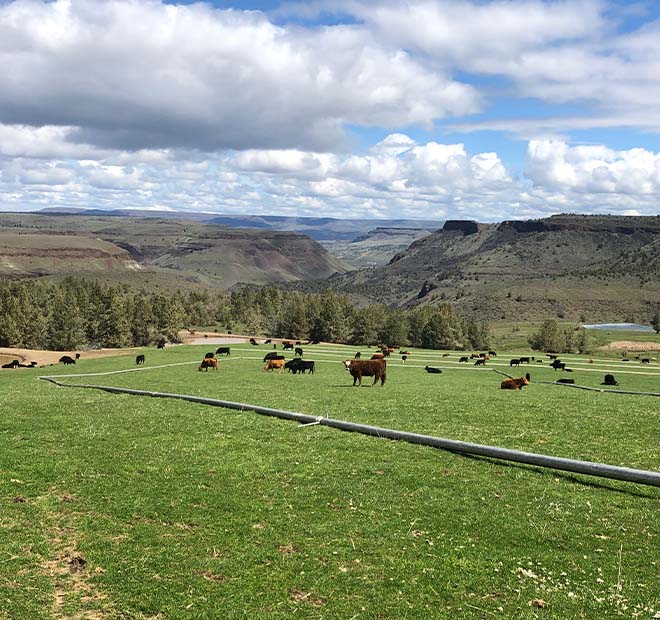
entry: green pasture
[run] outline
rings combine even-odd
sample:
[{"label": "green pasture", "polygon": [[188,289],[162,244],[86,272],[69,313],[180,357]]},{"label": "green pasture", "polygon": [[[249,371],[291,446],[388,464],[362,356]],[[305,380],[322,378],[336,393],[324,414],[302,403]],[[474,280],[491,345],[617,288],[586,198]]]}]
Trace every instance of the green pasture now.
[{"label": "green pasture", "polygon": [[[605,373],[614,374],[622,390],[660,392],[660,364],[560,355],[573,372],[552,371],[545,356],[519,368],[508,368],[512,353],[489,360],[485,369],[458,362],[460,354],[413,350],[405,366],[395,355],[389,362],[386,386],[356,388],[340,363],[365,347],[305,346],[305,358],[316,360],[315,375],[264,373],[262,359],[270,346],[231,345],[231,358],[220,358],[220,371],[197,372],[199,360],[217,345],[145,349],[146,366],[135,371],[134,355],[81,361],[75,366],[0,371],[4,407],[0,422],[0,619],[102,618],[133,619],[334,618],[397,619],[404,618],[653,618],[660,610],[660,489],[459,455],[434,449],[279,420],[255,414],[168,399],[109,394],[93,390],[58,387],[36,379],[41,374],[72,374],[65,381],[207,396],[517,449],[660,471],[660,397],[585,391],[541,383],[568,376],[580,384],[599,388]],[[500,391],[497,370],[517,377],[530,371],[532,384],[521,391]],[[441,375],[425,373],[425,364],[443,368]],[[76,374],[120,372],[87,377]]]}]

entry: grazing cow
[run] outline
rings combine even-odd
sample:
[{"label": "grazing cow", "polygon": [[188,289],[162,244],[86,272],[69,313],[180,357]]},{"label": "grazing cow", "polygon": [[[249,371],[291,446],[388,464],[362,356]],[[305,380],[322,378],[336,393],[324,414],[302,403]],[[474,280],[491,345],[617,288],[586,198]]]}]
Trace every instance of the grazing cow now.
[{"label": "grazing cow", "polygon": [[475,366],[485,366],[486,360],[483,358],[478,358],[474,363]]},{"label": "grazing cow", "polygon": [[476,353],[473,353],[470,355],[470,359],[475,359],[480,357],[480,355]]},{"label": "grazing cow", "polygon": [[618,386],[618,382],[616,381],[614,376],[611,374],[607,374],[604,376],[604,380],[601,384],[601,385],[612,386]]},{"label": "grazing cow", "polygon": [[573,370],[564,366],[563,371],[566,372],[571,372],[572,374]]},{"label": "grazing cow", "polygon": [[257,341],[253,338],[250,338],[249,341],[250,344],[253,345],[258,345]]},{"label": "grazing cow", "polygon": [[273,352],[269,352],[264,356],[263,361],[264,363],[270,360],[284,360],[285,356],[277,354],[278,353]]},{"label": "grazing cow", "polygon": [[547,354],[548,358],[552,360],[556,360],[558,356],[553,354]]},{"label": "grazing cow", "polygon": [[295,344],[296,345],[298,346],[302,344],[301,341],[296,341]]},{"label": "grazing cow", "polygon": [[80,353],[75,353],[75,359],[78,360],[80,359],[81,355]]},{"label": "grazing cow", "polygon": [[479,353],[479,358],[486,358],[487,356],[487,354],[485,353]]},{"label": "grazing cow", "polygon": [[294,355],[299,357],[303,357],[303,349],[300,347],[296,347],[294,353]]},{"label": "grazing cow", "polygon": [[446,353],[442,354],[443,359],[445,357],[449,357],[450,354],[449,353]]},{"label": "grazing cow", "polygon": [[357,352],[354,357],[354,359],[360,359],[361,357],[361,352]]},{"label": "grazing cow", "polygon": [[65,365],[75,364],[76,363],[75,359],[74,359],[67,355],[63,356],[59,359],[59,362],[64,364]]},{"label": "grazing cow", "polygon": [[459,360],[459,363],[467,363],[469,360],[470,359],[466,356],[461,356]]},{"label": "grazing cow", "polygon": [[264,344],[271,344],[272,342],[272,340],[270,339],[268,339],[264,341]]},{"label": "grazing cow", "polygon": [[552,366],[555,371],[558,370],[564,370],[566,366],[565,363],[555,361]]},{"label": "grazing cow", "polygon": [[517,366],[521,365],[520,364],[520,359],[511,359],[510,362],[510,367]]},{"label": "grazing cow", "polygon": [[294,347],[293,343],[289,342],[284,342],[282,343],[283,347],[283,350],[293,350],[294,348]]},{"label": "grazing cow", "polygon": [[562,363],[559,359],[555,358],[552,363],[551,366],[552,367],[556,370],[558,368],[562,365]]},{"label": "grazing cow", "polygon": [[434,367],[426,366],[425,365],[425,370],[427,373],[434,374],[440,374],[442,373],[442,369]]},{"label": "grazing cow", "polygon": [[641,361],[642,364],[650,364],[650,358],[642,358]]},{"label": "grazing cow", "polygon": [[357,385],[361,386],[362,376],[373,376],[374,380],[372,386],[376,384],[380,379],[382,388],[386,380],[386,360],[382,359],[373,359],[371,360],[347,360],[342,363],[353,378],[353,386]]},{"label": "grazing cow", "polygon": [[295,374],[299,373],[303,374],[308,370],[310,374],[314,374],[315,366],[315,362],[310,360],[303,360],[299,358],[295,358],[285,363],[285,368]]},{"label": "grazing cow", "polygon": [[20,366],[20,361],[15,359],[11,362],[2,365],[2,369],[16,368]]},{"label": "grazing cow", "polygon": [[402,363],[404,363],[404,365],[406,361],[408,356],[406,355],[402,355],[401,360],[402,358]]},{"label": "grazing cow", "polygon": [[528,376],[518,378],[514,378],[506,379],[501,382],[501,389],[519,390],[530,383]]},{"label": "grazing cow", "polygon": [[145,362],[145,355],[143,354],[139,354],[141,355],[137,355],[135,361],[136,365],[143,365]]},{"label": "grazing cow", "polygon": [[495,351],[488,351],[488,355],[490,355],[492,357],[498,356],[497,355]]},{"label": "grazing cow", "polygon": [[271,372],[275,369],[279,369],[280,373],[284,372],[285,367],[285,363],[284,359],[269,359],[264,366],[264,372]]},{"label": "grazing cow", "polygon": [[383,357],[390,357],[390,350],[387,348],[385,347],[381,349]]},{"label": "grazing cow", "polygon": [[206,359],[210,359],[215,357],[215,356],[213,352],[207,352],[204,357]]},{"label": "grazing cow", "polygon": [[528,357],[520,357],[519,359],[521,364],[524,363],[529,364],[530,362],[530,358]]},{"label": "grazing cow", "polygon": [[230,347],[218,347],[216,350],[216,355],[223,355],[230,356]]},{"label": "grazing cow", "polygon": [[575,384],[575,380],[571,378],[561,378],[556,380],[556,383],[565,384]]},{"label": "grazing cow", "polygon": [[204,369],[206,373],[210,367],[217,371],[218,369],[218,362],[216,358],[212,357],[210,358],[204,358],[201,363],[198,369],[200,371]]},{"label": "grazing cow", "polygon": [[373,360],[383,360],[385,356],[384,353],[376,353],[372,355],[370,359]]}]

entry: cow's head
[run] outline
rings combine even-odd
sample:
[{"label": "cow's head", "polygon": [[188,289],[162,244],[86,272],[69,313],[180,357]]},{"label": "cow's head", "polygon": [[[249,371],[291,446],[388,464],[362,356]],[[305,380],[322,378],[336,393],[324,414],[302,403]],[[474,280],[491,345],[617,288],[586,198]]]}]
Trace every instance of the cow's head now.
[{"label": "cow's head", "polygon": [[350,368],[352,361],[350,360],[346,360],[342,362],[346,370],[350,370]]}]

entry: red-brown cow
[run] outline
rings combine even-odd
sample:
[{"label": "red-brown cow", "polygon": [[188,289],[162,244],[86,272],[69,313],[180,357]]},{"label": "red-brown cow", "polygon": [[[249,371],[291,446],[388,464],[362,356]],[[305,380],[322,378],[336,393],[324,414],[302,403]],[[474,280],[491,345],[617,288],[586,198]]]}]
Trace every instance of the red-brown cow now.
[{"label": "red-brown cow", "polygon": [[529,385],[530,381],[526,375],[525,377],[517,378],[506,379],[501,382],[501,389],[505,389],[520,390],[523,386]]},{"label": "red-brown cow", "polygon": [[377,359],[373,360],[347,360],[343,362],[347,371],[353,376],[353,386],[357,385],[360,386],[363,376],[373,376],[374,380],[372,386],[376,384],[380,380],[383,387],[386,380],[386,361],[383,359]]}]

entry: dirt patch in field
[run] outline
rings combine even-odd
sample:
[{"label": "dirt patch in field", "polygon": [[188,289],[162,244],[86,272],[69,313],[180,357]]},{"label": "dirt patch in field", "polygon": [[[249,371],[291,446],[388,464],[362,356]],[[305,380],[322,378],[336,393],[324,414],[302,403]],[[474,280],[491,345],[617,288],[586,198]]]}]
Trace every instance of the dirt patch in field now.
[{"label": "dirt patch in field", "polygon": [[660,351],[660,343],[656,342],[647,342],[625,341],[614,341],[607,345],[600,347],[600,350],[629,351]]},{"label": "dirt patch in field", "polygon": [[[44,366],[58,363],[60,358],[64,355],[68,355],[74,358],[76,351],[57,351],[35,350],[16,348],[0,348],[0,356],[18,360],[22,363],[29,363],[35,360],[39,366]],[[89,359],[94,358],[127,355],[134,353],[135,349],[97,349],[99,350],[79,351],[82,359]]]}]

